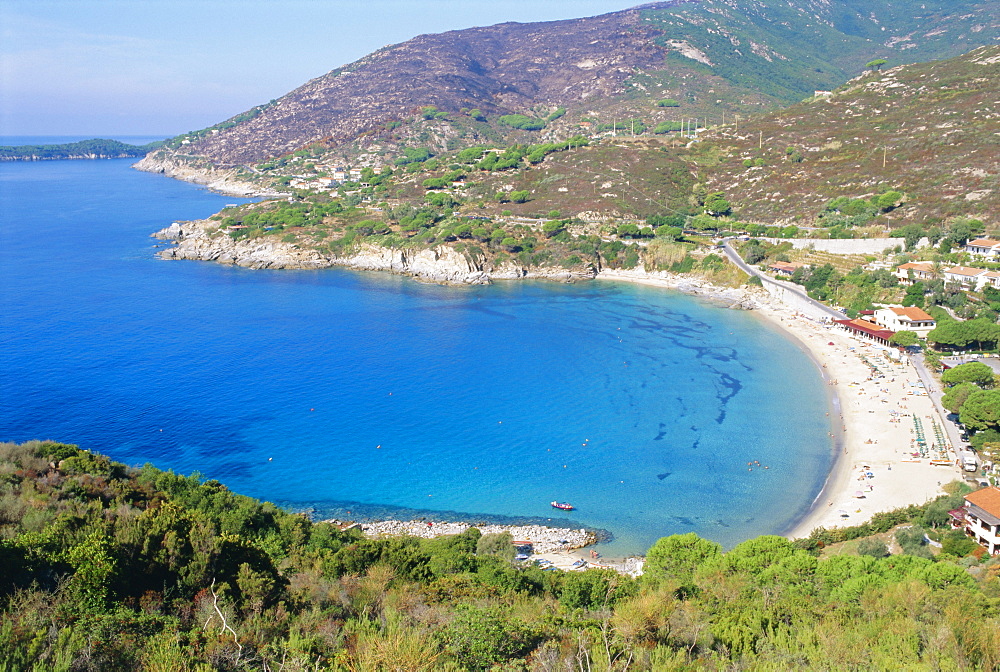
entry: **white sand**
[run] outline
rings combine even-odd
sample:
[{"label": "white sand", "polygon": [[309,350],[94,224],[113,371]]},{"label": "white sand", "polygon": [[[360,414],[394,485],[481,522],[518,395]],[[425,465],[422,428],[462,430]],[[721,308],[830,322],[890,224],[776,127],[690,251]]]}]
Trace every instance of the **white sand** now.
[{"label": "white sand", "polygon": [[[839,452],[825,486],[809,513],[786,535],[792,538],[807,537],[814,528],[858,525],[870,519],[873,514],[913,504],[922,504],[942,493],[941,486],[963,476],[954,462],[955,453],[948,453],[951,463],[947,466],[932,466],[929,459],[937,456],[932,450],[927,458],[914,458],[914,415],[920,419],[928,447],[936,441],[932,423],[945,424],[928,397],[909,394],[923,388],[910,386],[920,381],[915,369],[904,356],[902,363],[890,363],[878,346],[866,340],[856,338],[839,328],[805,318],[782,304],[771,301],[758,289],[754,295],[760,305],[754,313],[769,320],[800,342],[819,364],[832,392],[839,400],[843,418],[833,418],[838,431]],[[643,277],[639,274],[615,273],[601,277],[689,291],[734,302],[746,295],[740,290],[711,288],[677,276]],[[871,370],[860,357],[865,357],[885,374],[884,379],[872,378]],[[861,475],[871,471],[872,479]]]},{"label": "white sand", "polygon": [[[950,450],[945,456],[950,462],[945,466],[931,465],[931,459],[939,455],[930,446],[935,443],[934,422],[944,428],[944,423],[928,396],[916,394],[923,391],[916,370],[904,356],[901,363],[891,362],[879,347],[833,326],[825,326],[779,308],[764,308],[757,313],[769,318],[803,343],[821,365],[840,402],[843,419],[843,446],[825,487],[812,510],[788,535],[793,538],[808,536],[814,528],[856,525],[869,520],[873,514],[913,504],[922,504],[942,493],[941,485],[962,477]],[[927,457],[914,457],[916,435],[913,415],[919,419],[928,445]],[[876,379],[862,357],[877,365],[885,377]],[[862,474],[872,472],[872,479]]]}]

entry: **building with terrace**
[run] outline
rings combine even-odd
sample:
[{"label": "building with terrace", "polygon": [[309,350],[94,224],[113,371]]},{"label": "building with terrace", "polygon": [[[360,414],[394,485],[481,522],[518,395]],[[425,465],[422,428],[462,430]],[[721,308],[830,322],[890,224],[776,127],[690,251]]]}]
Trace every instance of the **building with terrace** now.
[{"label": "building with terrace", "polygon": [[1000,240],[996,240],[987,238],[982,238],[966,242],[965,251],[976,256],[981,256],[991,260],[1000,259]]},{"label": "building with terrace", "polygon": [[992,556],[1000,552],[1000,488],[990,487],[976,491],[965,496],[965,506],[957,512],[959,516],[954,516],[964,527],[966,533],[978,543],[985,547]]},{"label": "building with terrace", "polygon": [[901,285],[910,285],[918,281],[930,280],[934,278],[933,264],[930,262],[910,262],[897,267],[895,275]]},{"label": "building with terrace", "polygon": [[943,272],[945,281],[959,284],[962,289],[968,291],[979,291],[987,279],[984,275],[988,272],[983,269],[959,266],[954,267],[945,268]]},{"label": "building with terrace", "polygon": [[903,331],[913,331],[921,338],[926,338],[928,333],[936,327],[935,319],[923,310],[917,307],[887,306],[874,311],[873,321],[879,325],[894,332]]}]

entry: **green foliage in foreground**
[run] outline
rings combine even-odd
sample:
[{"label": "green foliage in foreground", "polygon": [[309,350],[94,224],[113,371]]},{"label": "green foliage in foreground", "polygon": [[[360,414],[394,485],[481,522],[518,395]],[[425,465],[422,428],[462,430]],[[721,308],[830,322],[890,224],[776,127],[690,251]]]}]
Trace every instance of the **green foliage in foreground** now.
[{"label": "green foliage in foreground", "polygon": [[145,467],[136,470],[66,444],[0,444],[0,670],[441,670],[996,669],[1000,664],[1000,565],[956,556],[977,549],[960,535],[944,535],[944,553],[931,560],[918,528],[902,528],[895,538],[908,554],[885,556],[884,542],[866,542],[857,554],[820,558],[814,551],[825,543],[887,531],[900,522],[934,523],[956,498],[878,516],[864,527],[820,531],[795,544],[775,535],[751,539],[728,551],[691,533],[659,540],[648,553],[646,574],[640,581],[601,569],[567,574],[513,566],[507,536],[481,537],[478,531],[430,540],[403,538],[371,540],[230,492],[222,484]]}]

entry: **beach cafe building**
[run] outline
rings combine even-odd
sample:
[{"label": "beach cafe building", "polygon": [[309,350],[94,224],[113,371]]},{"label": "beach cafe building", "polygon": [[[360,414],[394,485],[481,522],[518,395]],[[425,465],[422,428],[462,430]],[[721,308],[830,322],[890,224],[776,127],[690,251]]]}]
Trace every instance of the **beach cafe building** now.
[{"label": "beach cafe building", "polygon": [[874,311],[873,319],[878,324],[885,328],[895,331],[911,331],[915,333],[921,338],[926,338],[930,331],[935,328],[936,323],[933,317],[918,307],[887,306]]},{"label": "beach cafe building", "polygon": [[967,535],[986,548],[991,555],[1000,553],[1000,488],[994,487],[988,487],[969,494],[965,496],[965,504],[963,508],[950,513],[959,525],[963,525]]},{"label": "beach cafe building", "polygon": [[889,339],[896,333],[873,322],[859,318],[851,320],[833,320],[833,323],[857,336],[874,341],[882,345],[889,346]]}]

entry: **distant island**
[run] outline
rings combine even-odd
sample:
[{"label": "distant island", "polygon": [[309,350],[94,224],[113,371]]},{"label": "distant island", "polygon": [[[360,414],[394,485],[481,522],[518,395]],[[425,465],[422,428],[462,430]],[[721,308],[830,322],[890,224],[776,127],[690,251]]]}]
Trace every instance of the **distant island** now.
[{"label": "distant island", "polygon": [[81,159],[104,159],[140,157],[162,146],[162,140],[140,145],[134,145],[110,139],[89,139],[70,143],[38,145],[0,146],[0,161],[23,161]]}]

